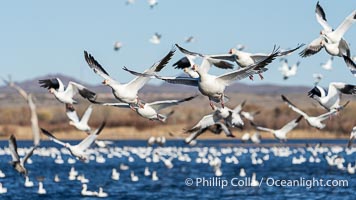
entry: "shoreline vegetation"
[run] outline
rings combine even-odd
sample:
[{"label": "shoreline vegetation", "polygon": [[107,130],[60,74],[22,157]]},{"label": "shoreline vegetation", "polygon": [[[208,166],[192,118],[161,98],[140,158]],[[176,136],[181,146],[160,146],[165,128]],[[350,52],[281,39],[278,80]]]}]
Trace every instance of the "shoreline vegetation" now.
[{"label": "shoreline vegetation", "polygon": [[[103,131],[98,138],[103,139],[123,140],[130,139],[147,139],[151,136],[165,136],[167,140],[180,138],[181,140],[189,135],[183,133],[184,129],[188,129],[196,123],[205,115],[212,113],[208,99],[202,96],[198,97],[188,102],[162,110],[163,114],[175,110],[174,114],[164,123],[156,121],[150,121],[139,116],[130,109],[109,107],[95,105],[89,124],[94,131],[105,119],[107,124]],[[250,112],[261,111],[255,118],[254,123],[263,126],[274,129],[278,129],[291,120],[299,116],[287,106],[281,99],[280,94],[258,94],[228,93],[230,101],[225,104],[232,109],[246,99],[246,103],[243,110]],[[354,118],[356,111],[356,104],[355,97],[347,95],[343,95],[341,102],[350,101],[349,105],[337,115],[325,120],[326,127],[322,130],[318,130],[309,126],[304,119],[299,124],[295,130],[288,134],[288,139],[316,138],[325,139],[347,139],[355,122]],[[32,132],[30,124],[30,112],[26,102],[16,94],[8,94],[4,93],[0,99],[0,140],[6,140],[13,133],[19,140],[32,139]],[[74,127],[69,125],[69,121],[65,113],[65,106],[60,103],[49,94],[34,94],[34,100],[37,106],[37,113],[40,127],[50,131],[57,137],[61,139],[81,139],[85,137],[86,133],[78,131]],[[295,93],[286,95],[292,102],[309,114],[315,116],[327,112],[304,93]],[[178,99],[194,95],[194,93],[163,93],[161,94],[142,94],[142,98],[149,102],[157,100],[170,99]],[[247,132],[251,135],[257,132],[250,124],[248,120],[244,120],[245,125],[243,130],[232,128],[235,139],[240,139],[243,134]],[[80,117],[90,103],[88,101],[78,98],[79,102],[75,107]],[[230,139],[223,134],[217,135],[208,132],[201,135],[198,139]],[[98,94],[99,98],[98,100],[104,102],[116,102],[111,94],[103,94]],[[260,131],[259,132],[263,138],[274,138],[272,134]],[[41,134],[41,139],[47,139],[45,136]],[[176,136],[170,136],[169,132],[173,133]]]},{"label": "shoreline vegetation", "polygon": [[[181,126],[175,125],[162,125],[151,129],[139,130],[133,127],[123,127],[105,128],[102,132],[97,138],[103,140],[147,140],[151,136],[157,137],[158,136],[164,136],[168,140],[185,140],[183,139],[189,135],[182,133]],[[288,134],[289,140],[298,139],[349,139],[348,134],[336,134],[332,132],[315,130],[314,131],[304,130],[293,130]],[[197,140],[212,140],[216,139],[223,140],[228,140],[235,139],[240,140],[242,135],[247,132],[253,134],[256,130],[250,129],[251,130],[240,131],[234,130],[233,133],[235,136],[235,138],[231,138],[227,137],[222,133],[218,135],[208,132],[200,136]],[[68,140],[80,140],[86,137],[86,133],[80,131],[74,130],[68,131],[57,131],[53,133],[56,137],[61,139]],[[19,140],[32,140],[31,126],[11,126],[11,128],[17,128],[15,135]],[[273,134],[264,132],[259,132],[262,138],[263,139],[274,139]],[[0,140],[7,140],[8,136],[1,135]],[[41,140],[48,140],[48,138],[41,134]],[[170,135],[170,132],[174,134],[174,136]],[[0,126],[0,131],[2,127],[4,126]]]}]

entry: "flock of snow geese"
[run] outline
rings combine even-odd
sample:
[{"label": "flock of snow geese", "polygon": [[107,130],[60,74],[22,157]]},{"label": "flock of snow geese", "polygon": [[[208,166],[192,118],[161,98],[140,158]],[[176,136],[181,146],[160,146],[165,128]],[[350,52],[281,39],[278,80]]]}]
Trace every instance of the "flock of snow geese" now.
[{"label": "flock of snow geese", "polygon": [[[229,99],[225,94],[225,89],[234,82],[249,77],[252,81],[256,73],[263,80],[263,73],[268,70],[267,66],[275,59],[280,57],[283,64],[280,70],[285,80],[296,74],[299,62],[289,67],[286,57],[305,45],[298,45],[291,50],[281,51],[276,45],[270,53],[250,53],[234,48],[227,54],[208,55],[190,51],[176,44],[163,58],[142,72],[137,72],[124,67],[124,70],[136,76],[133,80],[127,83],[121,83],[110,75],[91,53],[84,51],[85,60],[90,68],[103,79],[103,84],[111,88],[114,96],[119,102],[102,102],[97,100],[99,96],[93,91],[81,84],[70,81],[66,87],[59,78],[52,78],[39,81],[40,86],[47,89],[57,100],[65,105],[67,115],[71,125],[80,130],[85,132],[89,135],[76,145],[64,142],[57,138],[49,131],[43,128],[39,128],[35,105],[32,99],[32,95],[25,92],[11,81],[3,80],[10,86],[16,89],[27,101],[31,110],[31,119],[34,136],[34,146],[30,148],[26,155],[21,159],[18,153],[16,139],[12,134],[9,140],[9,147],[12,157],[11,164],[15,170],[26,177],[26,184],[28,180],[28,173],[25,164],[39,145],[40,131],[54,142],[68,149],[71,155],[80,161],[88,161],[90,156],[87,151],[92,144],[99,142],[96,139],[105,126],[105,119],[97,129],[93,130],[88,124],[89,119],[93,109],[91,104],[80,119],[74,107],[78,102],[73,98],[78,94],[93,104],[131,109],[139,115],[150,120],[166,121],[173,113],[161,114],[160,110],[192,100],[197,96],[192,96],[181,99],[155,101],[146,103],[138,94],[141,88],[151,79],[158,79],[173,84],[180,84],[198,88],[201,94],[208,97],[212,113],[205,116],[191,128],[184,130],[190,134],[184,141],[193,145],[198,136],[208,130],[217,134],[223,132],[229,137],[234,137],[230,129],[234,127],[241,128],[245,125],[242,118],[247,119],[256,130],[270,132],[279,140],[286,140],[288,132],[295,128],[300,121],[304,118],[310,126],[321,130],[326,126],[322,122],[346,108],[349,101],[340,106],[340,94],[356,95],[356,86],[347,83],[335,82],[330,83],[327,91],[316,84],[308,93],[309,97],[317,101],[327,112],[318,116],[311,116],[300,109],[285,96],[281,96],[282,100],[299,116],[288,123],[280,129],[275,130],[258,125],[253,122],[254,117],[258,112],[250,113],[243,110],[244,102],[234,108],[230,108],[224,105]],[[345,33],[356,20],[356,9],[335,29],[328,24],[325,13],[318,2],[316,6],[316,18],[322,27],[321,34],[301,51],[300,56],[305,57],[312,56],[324,48],[328,54],[342,58],[352,74],[356,77],[356,65],[352,59],[348,43],[343,37]],[[181,77],[168,77],[159,75],[160,71],[169,63],[177,48],[185,56],[172,65],[177,69],[182,70],[188,75]],[[223,69],[233,69],[236,63],[240,68],[217,76],[209,73],[209,69],[213,66]],[[102,188],[97,192],[91,194],[84,182],[82,195],[105,195]],[[243,135],[242,139],[246,141],[250,139],[258,144],[260,139],[258,135]],[[352,142],[356,137],[356,125],[352,130],[348,146],[352,146]],[[333,56],[329,61],[322,66],[326,69],[331,69]],[[151,43],[158,43],[161,35],[157,34],[151,39]],[[173,155],[168,159],[160,157],[169,167]],[[219,165],[212,163],[215,168],[215,173],[219,176]],[[118,174],[113,170],[111,175],[118,180]],[[42,183],[39,192],[45,193]],[[197,58],[202,60],[199,66],[196,62]],[[155,171],[153,181],[158,179]],[[136,176],[131,173],[134,182]],[[121,48],[117,43],[116,50]],[[150,138],[153,145],[155,139]],[[195,38],[186,38],[191,41]]]}]

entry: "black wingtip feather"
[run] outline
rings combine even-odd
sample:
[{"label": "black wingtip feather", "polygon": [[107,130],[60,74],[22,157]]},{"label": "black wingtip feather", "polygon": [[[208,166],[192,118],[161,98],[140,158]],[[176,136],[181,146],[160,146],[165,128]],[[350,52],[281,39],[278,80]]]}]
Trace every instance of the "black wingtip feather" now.
[{"label": "black wingtip feather", "polygon": [[46,130],[42,128],[40,128],[43,134],[44,134],[49,137],[56,138],[56,137]]},{"label": "black wingtip feather", "polygon": [[86,61],[91,68],[95,69],[97,68],[101,70],[99,71],[101,71],[107,75],[109,75],[101,65],[97,62],[93,56],[86,51],[84,51],[84,56]]},{"label": "black wingtip feather", "polygon": [[297,118],[296,123],[300,123],[298,122],[304,117],[301,115]]},{"label": "black wingtip feather", "polygon": [[97,135],[99,135],[105,126],[106,125],[106,121],[103,121],[99,128],[97,129],[96,134]]},{"label": "black wingtip feather", "polygon": [[158,66],[156,67],[155,72],[159,72],[160,71],[166,66],[173,56],[176,50],[174,47],[173,47],[165,57],[160,61],[159,62]]},{"label": "black wingtip feather", "polygon": [[88,99],[89,100],[95,100],[97,97],[96,93],[93,92],[85,88],[82,88],[84,89],[79,90],[79,94],[84,98]]}]

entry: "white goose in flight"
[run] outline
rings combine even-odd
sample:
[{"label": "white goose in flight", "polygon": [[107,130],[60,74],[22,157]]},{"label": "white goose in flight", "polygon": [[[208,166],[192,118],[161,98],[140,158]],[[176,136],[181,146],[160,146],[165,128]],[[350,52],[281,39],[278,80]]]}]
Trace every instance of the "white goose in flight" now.
[{"label": "white goose in flight", "polygon": [[340,106],[340,98],[341,94],[347,94],[352,95],[356,94],[356,86],[340,82],[331,82],[329,85],[328,91],[319,86],[315,86],[313,89],[308,92],[308,97],[312,98],[318,102],[324,108],[329,111],[333,109],[338,109]]},{"label": "white goose in flight", "polygon": [[[214,133],[219,134],[222,130],[229,137],[235,137],[229,129],[229,127],[236,127],[242,129],[244,125],[244,123],[241,118],[240,113],[243,106],[245,102],[242,102],[241,104],[237,106],[233,109],[231,109],[227,107],[222,108],[214,107],[214,112],[210,114],[206,115],[197,123],[191,128],[185,131],[186,133],[190,133],[191,135],[187,138],[185,140],[186,143],[189,143],[207,130],[209,130]],[[214,125],[218,126],[215,128],[217,129],[213,129],[210,127]],[[219,122],[224,119],[224,123]]]},{"label": "white goose in flight", "polygon": [[350,136],[347,147],[350,148],[352,145],[354,139],[356,139],[356,126],[354,126],[350,134]]},{"label": "white goose in flight", "polygon": [[332,70],[333,68],[332,63],[333,65],[333,58],[335,57],[331,56],[325,63],[321,63],[321,67],[326,70]]},{"label": "white goose in flight", "polygon": [[88,124],[89,119],[93,110],[92,105],[89,106],[84,113],[81,119],[79,119],[79,118],[76,111],[72,105],[70,104],[66,104],[66,114],[67,116],[70,120],[69,124],[75,127],[79,130],[89,133],[91,130],[91,129]]},{"label": "white goose in flight", "polygon": [[321,49],[325,47],[325,49],[329,54],[333,56],[337,56],[341,57],[346,56],[349,58],[351,57],[350,50],[348,44],[343,37],[346,32],[356,20],[356,9],[348,16],[344,20],[335,30],[328,24],[325,13],[318,1],[315,10],[317,22],[322,26],[323,30],[320,31],[320,36],[312,41],[301,53],[300,51],[300,56],[307,57],[318,53]]},{"label": "white goose in flight", "polygon": [[[192,68],[195,63],[195,61],[198,57],[207,58],[208,58],[212,65],[222,69],[233,69],[233,64],[230,63],[222,60],[211,58],[215,55],[202,55],[202,54],[189,51],[181,47],[177,44],[175,44],[182,53],[186,56],[182,58],[173,64],[174,68],[177,69],[181,69],[192,78],[199,78],[199,74],[195,71]],[[207,73],[209,71],[210,67],[206,69]]]},{"label": "white goose in flight", "polygon": [[230,72],[224,74],[219,76],[212,75],[207,73],[207,70],[210,69],[212,63],[208,57],[204,57],[203,61],[200,67],[194,63],[193,70],[199,74],[199,78],[181,77],[165,77],[159,76],[155,74],[139,73],[125,68],[125,70],[133,74],[138,76],[142,76],[150,78],[154,77],[165,81],[169,83],[176,84],[180,84],[198,87],[199,91],[204,95],[208,97],[210,101],[210,105],[214,111],[214,106],[212,101],[221,103],[222,107],[224,107],[224,101],[225,97],[224,92],[225,92],[225,88],[237,80],[240,80],[256,73],[261,72],[262,68],[275,59],[279,52],[275,50],[267,57],[263,60],[258,63],[252,65],[248,67],[243,68]]},{"label": "white goose in flight", "polygon": [[17,172],[18,172],[24,176],[27,176],[28,172],[24,165],[25,165],[26,162],[32,155],[37,146],[33,146],[30,150],[24,157],[23,159],[20,159],[17,149],[17,144],[16,139],[14,135],[11,135],[9,139],[9,148],[11,153],[12,159],[11,164]]},{"label": "white goose in flight", "polygon": [[130,106],[129,104],[123,103],[104,103],[93,101],[91,102],[98,104],[106,106],[111,106],[125,108],[132,108],[139,115],[150,120],[157,120],[163,122],[165,122],[169,116],[173,114],[173,111],[171,112],[167,115],[160,114],[159,111],[168,107],[172,106],[177,105],[184,102],[189,101],[195,98],[197,96],[192,96],[190,97],[178,100],[166,100],[156,101],[149,103],[144,103],[143,102],[141,106]]},{"label": "white goose in flight", "polygon": [[[232,133],[231,131],[224,123],[220,122],[216,122],[215,124],[202,128],[204,126],[202,126],[199,128],[195,128],[187,131],[187,133],[191,133],[190,134],[186,139],[185,137],[184,142],[187,144],[192,144],[200,135],[204,133],[208,130],[215,134],[219,134],[223,131],[227,137],[235,137]],[[203,121],[201,124],[204,123]],[[202,121],[204,119],[203,117]],[[200,120],[199,124],[201,122]]]},{"label": "white goose in flight", "polygon": [[[199,74],[190,68],[195,64],[195,60],[199,57],[203,58],[204,59],[209,59],[209,62],[216,67],[223,69],[233,69],[234,65],[230,63],[220,59],[215,59],[211,57],[217,56],[219,55],[205,55],[187,50],[177,44],[175,44],[178,49],[186,56],[182,58],[172,65],[177,69],[183,69],[185,73],[187,73],[190,77],[194,78],[198,78]],[[210,65],[206,65],[204,71],[208,72],[211,66]]]},{"label": "white goose in flight", "polygon": [[54,95],[56,99],[60,101],[61,103],[70,104],[77,104],[77,101],[72,98],[78,93],[83,97],[87,99],[93,99],[93,101],[96,97],[96,94],[88,89],[82,85],[71,81],[68,84],[67,89],[62,82],[59,78],[55,78],[51,79],[39,80],[39,85],[40,83],[41,87],[49,89],[49,92]]},{"label": "white goose in flight", "polygon": [[279,70],[282,74],[283,75],[283,79],[286,80],[290,77],[295,76],[297,74],[297,70],[299,66],[300,62],[299,61],[293,65],[288,65],[288,60],[284,58],[282,60],[282,65],[279,69]]},{"label": "white goose in flight", "polygon": [[49,132],[46,130],[42,128],[41,129],[44,134],[49,137],[49,139],[55,142],[56,143],[61,145],[65,147],[70,151],[71,155],[82,161],[86,161],[88,158],[86,153],[85,152],[94,142],[104,127],[105,126],[105,122],[103,122],[98,129],[97,129],[89,135],[78,144],[74,145],[68,144],[70,143],[65,143],[59,140]]},{"label": "white goose in flight", "polygon": [[157,33],[156,33],[149,39],[149,43],[150,41],[151,43],[156,45],[160,44],[160,42],[162,35]]},{"label": "white goose in flight", "polygon": [[297,126],[299,122],[303,117],[301,114],[299,117],[291,121],[285,125],[280,129],[276,130],[267,128],[260,126],[257,125],[252,122],[250,122],[252,126],[254,126],[257,130],[269,132],[273,134],[275,138],[281,141],[286,141],[287,139],[287,133],[288,133],[292,130]]},{"label": "white goose in flight", "polygon": [[[104,79],[103,84],[108,86],[112,88],[112,91],[114,95],[119,101],[124,103],[140,105],[140,101],[138,97],[138,91],[151,79],[148,77],[138,76],[128,83],[122,84],[117,81],[109,76],[109,75],[99,63],[95,60],[93,56],[84,51],[85,59],[89,66],[93,71]],[[173,55],[175,51],[174,47],[163,59],[158,62],[154,63],[151,67],[145,70],[144,73],[151,74],[155,72],[159,72],[169,61]]]},{"label": "white goose in flight", "polygon": [[[260,63],[265,65],[260,65],[261,69],[258,73],[261,79],[263,79],[262,73],[268,69],[263,67],[267,66],[270,62],[262,62],[269,58],[272,54],[273,55],[273,59],[278,56],[284,56],[291,53],[295,51],[304,45],[305,44],[300,44],[302,45],[298,45],[295,49],[288,50],[274,54],[274,50],[271,54],[259,53],[254,53],[256,54],[241,51],[234,48],[230,49],[229,54],[225,54],[214,56],[211,57],[213,58],[227,60],[234,62],[236,62],[239,66],[243,68]],[[253,80],[253,76],[251,74],[250,79]]]},{"label": "white goose in flight", "polygon": [[348,102],[343,106],[342,106],[337,109],[333,109],[328,112],[315,117],[311,116],[310,116],[298,108],[293,104],[283,95],[281,95],[282,99],[292,110],[301,115],[302,115],[309,125],[318,129],[323,129],[326,125],[321,122],[327,119],[331,116],[335,114],[340,110],[344,108],[348,103]]}]

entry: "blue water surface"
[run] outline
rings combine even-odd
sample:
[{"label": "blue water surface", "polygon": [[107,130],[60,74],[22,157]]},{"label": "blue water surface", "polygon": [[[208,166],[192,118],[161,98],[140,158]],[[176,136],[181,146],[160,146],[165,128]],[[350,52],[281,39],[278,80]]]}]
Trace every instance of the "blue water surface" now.
[{"label": "blue water surface", "polygon": [[[106,159],[105,163],[97,163],[94,159],[86,163],[78,161],[73,164],[68,164],[67,160],[71,157],[61,146],[49,141],[42,141],[41,146],[31,158],[33,164],[26,164],[30,180],[34,182],[35,186],[31,188],[24,187],[24,178],[13,169],[9,163],[11,156],[6,153],[8,148],[7,141],[0,141],[0,148],[2,152],[0,162],[0,170],[7,176],[0,179],[1,184],[8,189],[7,193],[0,195],[0,199],[7,199],[11,200],[20,199],[100,199],[96,197],[86,197],[81,195],[82,183],[77,180],[70,181],[67,177],[72,166],[81,174],[84,174],[89,181],[87,190],[96,191],[101,186],[108,195],[107,199],[291,199],[355,199],[356,187],[355,174],[351,175],[344,169],[339,169],[335,166],[329,166],[324,156],[339,156],[345,159],[344,167],[350,162],[354,167],[356,159],[356,152],[347,152],[345,148],[347,140],[291,140],[284,144],[276,142],[276,140],[264,140],[260,145],[244,144],[237,140],[211,140],[201,141],[194,147],[188,146],[177,140],[169,140],[164,147],[147,147],[146,141],[140,140],[126,140],[124,141],[115,141],[106,149],[94,147],[92,159],[100,154]],[[173,168],[168,169],[163,161],[155,162],[146,162],[148,157],[152,158],[154,153],[150,154],[145,158],[138,156],[137,151],[155,152],[167,159],[172,157]],[[216,157],[221,161],[220,168],[223,176],[215,176],[214,168],[211,164],[197,161],[198,157],[205,157],[211,160]],[[51,148],[61,153],[64,164],[55,164],[55,157],[47,156],[40,156],[38,152],[49,152]],[[322,186],[315,184],[320,178],[324,181],[333,180],[346,180],[348,185]],[[319,142],[326,151],[317,153],[314,158],[320,158],[320,163],[308,162],[313,150]],[[301,186],[278,186],[271,184],[279,180],[300,180]],[[144,167],[157,171],[158,181],[153,181],[150,176],[144,176]],[[43,183],[48,194],[42,195],[37,194],[39,176],[44,178]],[[272,150],[277,147],[293,153],[286,157],[275,155]],[[301,164],[292,164],[292,158],[302,156],[308,160]],[[250,187],[252,173],[256,173],[256,179],[262,186]],[[18,148],[28,148],[33,144],[29,141],[18,141]],[[111,172],[114,167],[120,174],[120,179],[116,181],[111,179]],[[257,159],[262,159],[263,163],[259,164],[252,164],[251,159],[253,153]],[[132,182],[130,176],[133,171],[139,178],[139,182]],[[239,177],[241,167],[245,169],[247,177]],[[128,166],[129,170],[119,170],[120,163]],[[62,181],[57,183],[52,180],[56,173]],[[237,165],[228,161],[233,156],[238,159]],[[190,161],[177,159],[183,155],[189,157]],[[305,185],[312,180],[315,180],[313,185]],[[341,151],[331,149],[338,145]],[[266,155],[270,156],[268,160],[263,160]],[[79,141],[68,141],[73,144]],[[221,185],[227,183],[226,187]]]}]

